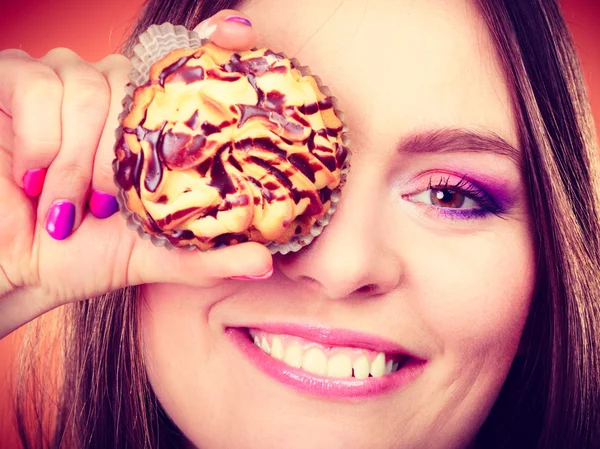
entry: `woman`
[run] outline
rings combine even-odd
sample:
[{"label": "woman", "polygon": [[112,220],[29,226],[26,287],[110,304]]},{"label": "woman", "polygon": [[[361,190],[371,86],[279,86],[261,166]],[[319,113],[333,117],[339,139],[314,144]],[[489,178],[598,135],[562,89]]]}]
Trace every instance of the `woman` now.
[{"label": "woman", "polygon": [[[66,303],[64,376],[57,413],[49,415],[49,447],[348,448],[591,448],[600,445],[600,363],[597,352],[600,320],[598,172],[594,135],[579,71],[558,6],[552,1],[512,2],[346,2],[323,0],[285,3],[268,1],[148,2],[125,49],[130,55],[137,35],[151,24],[169,21],[193,27],[214,14],[197,29],[219,45],[238,50],[261,44],[298,58],[332,87],[351,131],[352,168],[335,218],[319,238],[298,254],[271,258],[265,248],[251,243],[203,254],[165,251],[137,238],[113,212],[115,188],[111,180],[112,140],[129,63],[116,55],[91,66],[66,50],[55,50],[37,62],[20,52],[4,52],[0,57],[2,121],[2,275],[0,306],[2,335],[47,310]],[[28,427],[27,400],[20,397],[23,444],[39,447],[44,429]]]}]

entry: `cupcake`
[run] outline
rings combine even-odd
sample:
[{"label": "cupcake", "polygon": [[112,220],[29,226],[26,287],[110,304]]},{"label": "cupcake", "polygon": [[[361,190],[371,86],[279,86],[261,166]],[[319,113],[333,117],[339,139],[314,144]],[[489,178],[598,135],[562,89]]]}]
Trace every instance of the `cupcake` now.
[{"label": "cupcake", "polygon": [[328,90],[292,60],[265,48],[241,52],[225,50],[207,41],[196,42],[192,32],[167,24],[152,27],[142,39],[134,64],[137,69],[125,100],[115,147],[115,180],[120,189],[119,201],[131,225],[160,245],[207,250],[249,241],[265,244],[273,253],[295,251],[310,243],[324,228],[335,208],[348,166],[348,155],[345,128]]}]

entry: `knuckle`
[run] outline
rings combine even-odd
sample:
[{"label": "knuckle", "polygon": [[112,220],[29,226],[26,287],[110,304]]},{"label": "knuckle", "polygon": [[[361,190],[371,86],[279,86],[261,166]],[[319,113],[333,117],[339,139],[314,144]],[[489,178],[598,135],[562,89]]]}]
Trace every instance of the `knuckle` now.
[{"label": "knuckle", "polygon": [[123,55],[119,54],[111,54],[103,58],[99,63],[104,67],[109,68],[113,68],[122,69],[127,68],[127,69],[131,67],[131,63],[129,59]]},{"label": "knuckle", "polygon": [[36,158],[41,156],[45,156],[51,160],[58,151],[60,147],[61,141],[60,137],[56,135],[46,135],[42,137],[38,135],[25,134],[20,136],[16,137],[22,145],[20,147],[22,151],[25,148],[34,149],[29,151],[23,151],[23,153],[17,155],[22,163],[26,163],[27,160],[31,158]]},{"label": "knuckle", "polygon": [[115,54],[108,56],[98,63],[97,63],[96,67],[103,73],[112,89],[123,87],[129,82],[129,75],[133,67],[129,59],[122,55]]},{"label": "knuckle", "polygon": [[73,162],[65,165],[60,168],[60,173],[56,179],[60,179],[60,184],[81,190],[86,190],[90,184],[91,178],[91,174],[89,169],[77,163]]},{"label": "knuckle", "polygon": [[41,64],[36,64],[36,66],[30,70],[28,76],[23,77],[21,82],[17,87],[15,94],[18,99],[23,102],[35,104],[39,103],[40,99],[52,97],[59,98],[62,94],[63,85],[55,72],[48,67]]},{"label": "knuckle", "polygon": [[71,107],[79,113],[105,114],[108,106],[110,91],[108,86],[104,77],[99,74],[98,76],[87,74],[78,77],[75,83],[72,87],[73,93],[71,96],[72,100]]},{"label": "knuckle", "polygon": [[12,49],[5,49],[1,51],[0,52],[0,58],[11,59],[30,59],[30,57],[28,53],[24,51],[25,50],[10,48]]},{"label": "knuckle", "polygon": [[67,59],[71,59],[75,58],[79,59],[79,57],[73,50],[63,47],[57,47],[50,50],[44,55],[42,59],[62,60]]},{"label": "knuckle", "polygon": [[78,73],[73,77],[75,86],[80,89],[85,89],[90,91],[103,92],[107,92],[108,86],[105,78],[100,71],[91,65],[86,64],[81,66],[78,70]]}]

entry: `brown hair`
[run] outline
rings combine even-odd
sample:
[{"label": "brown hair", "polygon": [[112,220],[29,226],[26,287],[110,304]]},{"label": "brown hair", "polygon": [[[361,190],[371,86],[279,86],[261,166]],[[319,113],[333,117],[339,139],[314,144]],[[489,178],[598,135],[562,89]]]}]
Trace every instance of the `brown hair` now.
[{"label": "brown hair", "polygon": [[573,45],[557,2],[550,0],[534,0],[526,2],[508,1],[503,2],[479,1],[497,47],[513,97],[520,133],[520,142],[525,158],[525,167],[539,253],[537,293],[528,320],[525,338],[528,353],[524,360],[516,360],[500,398],[479,436],[485,447],[567,447],[588,448],[600,444],[600,333],[600,237],[598,153],[591,114]]},{"label": "brown hair", "polygon": [[[553,0],[506,1],[478,0],[479,5],[488,23],[504,67],[516,110],[534,225],[534,234],[539,254],[537,287],[523,339],[526,354],[516,358],[500,395],[477,438],[477,447],[486,448],[586,448],[600,444],[600,278],[600,214],[596,143],[590,111],[573,46],[557,3]],[[44,414],[35,376],[23,377],[17,397],[18,421],[23,447],[74,448],[182,448],[188,443],[161,408],[146,378],[137,323],[139,289],[129,288],[66,307],[64,370],[56,413]],[[223,8],[237,8],[241,0],[200,1],[196,0],[149,0],[124,47],[125,54],[130,54],[137,35],[151,24],[167,21],[192,27]],[[28,394],[38,400],[28,401]]]}]

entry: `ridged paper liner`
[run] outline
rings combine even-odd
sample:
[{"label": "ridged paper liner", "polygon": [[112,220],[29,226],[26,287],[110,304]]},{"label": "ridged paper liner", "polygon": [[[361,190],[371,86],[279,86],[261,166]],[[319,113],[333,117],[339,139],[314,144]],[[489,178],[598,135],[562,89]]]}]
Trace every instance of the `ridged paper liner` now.
[{"label": "ridged paper liner", "polygon": [[[138,37],[139,42],[133,49],[134,55],[131,60],[133,68],[129,75],[131,82],[127,84],[125,91],[126,95],[123,101],[123,110],[119,117],[120,124],[130,111],[133,103],[133,95],[135,88],[148,82],[150,67],[174,50],[199,48],[210,40],[201,38],[196,32],[179,25],[174,25],[168,22],[160,25],[152,25]],[[322,218],[316,221],[308,234],[303,236],[293,236],[287,243],[281,244],[274,242],[266,243],[267,247],[272,254],[278,253],[285,254],[298,251],[309,244],[320,234],[330,221],[337,207],[341,194],[341,189],[346,179],[350,166],[349,162],[350,154],[348,147],[347,127],[342,113],[339,109],[337,99],[331,95],[330,89],[322,84],[320,78],[310,73],[310,69],[306,66],[301,66],[295,58],[289,58],[283,53],[276,53],[285,58],[291,60],[295,68],[304,76],[312,76],[323,94],[331,98],[335,114],[339,118],[343,125],[341,137],[342,143],[349,153],[341,170],[341,177],[339,186],[332,191],[330,199],[330,208]],[[119,186],[119,191],[117,198],[122,214],[126,218],[128,228],[137,231],[140,237],[145,239],[149,238],[154,245],[171,249],[193,250],[198,248],[194,245],[176,247],[170,243],[166,236],[149,234],[145,231],[141,220],[137,214],[130,211],[127,206],[126,191]],[[115,132],[117,143],[120,139],[124,131],[120,125]],[[112,164],[116,179],[118,163],[116,158]]]}]

